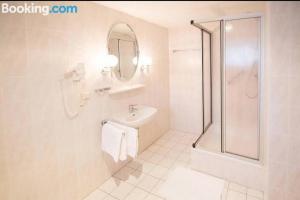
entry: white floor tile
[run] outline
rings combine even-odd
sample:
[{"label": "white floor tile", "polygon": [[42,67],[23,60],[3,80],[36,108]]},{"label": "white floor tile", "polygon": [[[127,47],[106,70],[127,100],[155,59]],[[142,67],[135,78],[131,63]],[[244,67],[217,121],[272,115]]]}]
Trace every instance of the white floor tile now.
[{"label": "white floor tile", "polygon": [[152,170],[155,166],[153,163],[148,162],[144,162],[141,166],[136,169],[143,172],[143,173],[147,173]]},{"label": "white floor tile", "polygon": [[180,151],[172,150],[168,152],[165,156],[171,158],[177,159],[181,153]]},{"label": "white floor tile", "polygon": [[155,152],[160,155],[164,156],[171,150],[168,148],[160,147],[158,151]]},{"label": "white floor tile", "polygon": [[170,141],[166,142],[163,146],[163,147],[168,148],[170,149],[176,145],[176,142],[173,142]]},{"label": "white floor tile", "polygon": [[155,195],[159,196],[159,191],[161,188],[165,181],[162,180],[158,182],[158,183],[153,189],[151,193],[155,194]]},{"label": "white floor tile", "polygon": [[190,154],[188,153],[181,153],[177,159],[180,161],[182,161],[186,162],[190,161]]},{"label": "white floor tile", "polygon": [[112,196],[118,199],[123,199],[133,190],[134,186],[125,182],[121,182],[121,184],[116,187],[118,188],[116,188],[110,193],[111,195]]},{"label": "white floor tile", "polygon": [[165,158],[161,155],[154,153],[148,160],[148,161],[156,164],[160,162],[160,161],[164,159]]},{"label": "white floor tile", "polygon": [[103,200],[118,200],[118,199],[113,197],[109,195]]},{"label": "white floor tile", "polygon": [[148,174],[157,178],[161,178],[168,172],[168,168],[162,167],[158,165],[154,167]]},{"label": "white floor tile", "polygon": [[184,152],[189,153],[190,155],[191,151],[191,148],[193,147],[189,147],[185,149]]},{"label": "white floor tile", "polygon": [[128,180],[128,179],[135,170],[131,168],[124,166],[126,167],[124,167],[112,176],[115,177],[119,179],[124,181]]},{"label": "white floor tile", "polygon": [[138,171],[134,171],[130,177],[129,175],[129,177],[125,182],[129,183],[133,185],[135,185],[139,183],[145,175],[143,172],[136,170]]},{"label": "white floor tile", "polygon": [[184,137],[180,142],[180,144],[186,145],[187,146],[192,144],[194,142],[192,141],[191,140],[191,139],[187,137]]},{"label": "white floor tile", "polygon": [[[135,159],[127,164],[126,166],[115,174],[95,191],[83,200],[139,200],[163,200],[163,198],[159,196],[158,192],[164,182],[168,179],[168,175],[178,167],[188,167],[190,162],[191,145],[193,138],[189,135],[174,131],[171,131],[167,134],[166,134]],[[222,200],[263,200],[263,192],[251,189],[235,183],[229,183],[226,181],[222,195]]]},{"label": "white floor tile", "polygon": [[137,184],[137,188],[138,187],[145,190],[149,192],[153,191],[152,190],[155,186],[156,185],[157,185],[159,181],[160,180],[156,178],[149,175],[145,175],[145,177],[143,177],[143,179]]},{"label": "white floor tile", "polygon": [[144,199],[146,200],[163,200],[163,198],[161,198],[155,195],[151,195],[151,194]]},{"label": "white floor tile", "polygon": [[104,192],[99,190],[96,190],[89,195],[89,196],[84,199],[85,200],[103,200],[104,198],[108,196],[108,194]]},{"label": "white floor tile", "polygon": [[186,145],[178,144],[174,146],[175,147],[171,149],[176,150],[182,152],[186,149]]},{"label": "white floor tile", "polygon": [[161,180],[166,181],[167,180],[169,175],[172,170],[173,169],[170,169],[167,171],[168,172],[164,174],[161,178]]},{"label": "white floor tile", "polygon": [[144,161],[145,163],[145,161],[137,159],[136,159],[132,161],[127,164],[126,166],[131,168],[136,169],[140,167],[143,163]]},{"label": "white floor tile", "polygon": [[237,191],[242,193],[246,193],[247,192],[247,188],[246,187],[239,184],[234,183],[230,183],[229,185],[229,189],[232,190]]},{"label": "white floor tile", "polygon": [[120,180],[118,180],[114,178],[111,178],[109,179],[103,184],[99,187],[99,189],[105,192],[109,193],[113,191],[118,185],[119,183],[120,185]]},{"label": "white floor tile", "polygon": [[163,167],[170,168],[171,168],[173,164],[174,164],[176,159],[172,158],[165,158],[159,162],[158,165]]},{"label": "white floor tile", "polygon": [[147,195],[149,195],[149,193],[139,188],[135,188],[135,189],[131,191],[127,197],[126,196],[125,200],[141,200],[145,198],[146,198]]},{"label": "white floor tile", "polygon": [[170,139],[168,140],[172,143],[177,143],[176,147],[175,145],[174,147],[175,149],[178,144],[178,141],[181,139],[177,136],[174,136]]},{"label": "white floor tile", "polygon": [[174,169],[178,167],[187,167],[188,163],[189,162],[187,162],[176,160],[175,162],[170,169]]},{"label": "white floor tile", "polygon": [[227,200],[246,200],[246,194],[242,193],[232,190],[228,190],[227,196]]}]

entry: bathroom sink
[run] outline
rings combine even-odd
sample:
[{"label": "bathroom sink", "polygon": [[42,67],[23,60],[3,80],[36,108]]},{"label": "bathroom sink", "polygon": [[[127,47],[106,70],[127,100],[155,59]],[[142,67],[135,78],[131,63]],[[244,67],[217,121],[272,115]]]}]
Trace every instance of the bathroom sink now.
[{"label": "bathroom sink", "polygon": [[116,115],[113,117],[113,121],[114,121],[121,124],[135,128],[138,128],[143,125],[147,123],[152,120],[157,112],[157,109],[153,107],[138,105],[137,107],[136,105],[134,111],[130,112],[126,112]]}]

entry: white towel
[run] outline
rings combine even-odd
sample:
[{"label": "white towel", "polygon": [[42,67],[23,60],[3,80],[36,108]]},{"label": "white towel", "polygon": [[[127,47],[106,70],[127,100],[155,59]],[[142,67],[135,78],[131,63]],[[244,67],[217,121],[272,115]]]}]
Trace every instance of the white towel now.
[{"label": "white towel", "polygon": [[138,150],[138,130],[134,128],[119,124],[118,123],[110,122],[112,124],[119,128],[124,130],[125,131],[126,139],[127,150],[126,151],[127,155],[128,155],[134,158],[137,156]]},{"label": "white towel", "polygon": [[127,131],[126,129],[127,143],[127,151],[128,155],[132,157],[133,158],[135,158],[137,156],[138,150],[138,131],[137,129],[128,127]]},{"label": "white towel", "polygon": [[122,129],[124,132],[124,134],[122,136],[121,142],[120,153],[119,158],[122,162],[123,161],[127,159],[127,145],[126,132]]},{"label": "white towel", "polygon": [[108,122],[102,126],[102,150],[106,152],[112,156],[115,162],[119,161],[121,146],[122,139],[124,139],[125,133],[124,129],[122,129],[114,125],[109,122]]}]

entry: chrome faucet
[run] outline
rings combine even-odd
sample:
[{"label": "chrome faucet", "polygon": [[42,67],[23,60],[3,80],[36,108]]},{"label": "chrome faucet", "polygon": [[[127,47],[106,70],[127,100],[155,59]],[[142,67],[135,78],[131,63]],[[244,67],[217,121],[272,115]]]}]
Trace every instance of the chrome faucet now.
[{"label": "chrome faucet", "polygon": [[136,104],[132,104],[130,105],[129,106],[129,113],[133,113],[133,112],[138,110],[136,106],[138,105]]}]

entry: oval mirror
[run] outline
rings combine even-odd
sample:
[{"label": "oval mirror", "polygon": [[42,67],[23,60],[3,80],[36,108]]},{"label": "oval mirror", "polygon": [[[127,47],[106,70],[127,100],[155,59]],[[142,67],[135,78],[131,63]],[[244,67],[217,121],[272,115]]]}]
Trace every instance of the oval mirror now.
[{"label": "oval mirror", "polygon": [[136,71],[139,57],[139,52],[137,39],[135,34],[132,28],[128,24],[124,23],[120,23],[113,25],[109,32],[108,39],[108,52],[118,58],[118,63],[113,69],[115,75],[119,80],[123,81],[127,81],[131,79],[134,75]]}]

